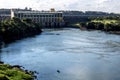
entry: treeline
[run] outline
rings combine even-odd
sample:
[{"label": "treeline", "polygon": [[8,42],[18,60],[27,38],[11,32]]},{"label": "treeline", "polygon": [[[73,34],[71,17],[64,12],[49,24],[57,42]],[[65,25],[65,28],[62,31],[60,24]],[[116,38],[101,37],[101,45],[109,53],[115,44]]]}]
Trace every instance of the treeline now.
[{"label": "treeline", "polygon": [[87,29],[94,29],[98,30],[111,31],[120,31],[120,23],[116,24],[115,23],[111,23],[105,24],[101,22],[90,22],[86,23],[82,22],[81,24],[80,22],[81,27],[83,27]]},{"label": "treeline", "polygon": [[93,16],[88,18],[91,20],[120,20],[120,16],[116,15],[117,16],[103,16],[95,17]]},{"label": "treeline", "polygon": [[101,30],[110,32],[108,31],[120,31],[120,17],[102,17],[98,18],[99,17],[91,19],[91,21],[87,22],[82,22],[80,23],[81,27],[81,28],[92,29]]},{"label": "treeline", "polygon": [[82,16],[86,15],[91,16],[89,15],[98,16],[120,16],[120,14],[112,13],[103,12],[99,11],[84,11],[86,12],[80,11],[61,11],[64,13],[62,14],[66,16],[67,15],[84,15]]},{"label": "treeline", "polygon": [[33,21],[29,19],[24,19],[20,20],[19,18],[15,18],[14,16],[14,18],[10,20],[6,20],[2,22],[0,22],[0,40],[6,43],[13,42],[13,41],[21,39],[27,37],[32,36],[38,34],[42,32],[41,30],[41,26],[39,24],[31,22]]}]

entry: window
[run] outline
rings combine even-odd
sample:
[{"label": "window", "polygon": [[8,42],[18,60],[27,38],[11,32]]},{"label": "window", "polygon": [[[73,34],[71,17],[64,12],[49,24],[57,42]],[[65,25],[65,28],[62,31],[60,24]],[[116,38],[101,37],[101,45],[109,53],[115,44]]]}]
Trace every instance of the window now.
[{"label": "window", "polygon": [[54,17],[53,13],[51,16],[52,17]]},{"label": "window", "polygon": [[45,16],[48,17],[48,15]]},{"label": "window", "polygon": [[45,17],[45,15],[41,15],[44,17]]}]

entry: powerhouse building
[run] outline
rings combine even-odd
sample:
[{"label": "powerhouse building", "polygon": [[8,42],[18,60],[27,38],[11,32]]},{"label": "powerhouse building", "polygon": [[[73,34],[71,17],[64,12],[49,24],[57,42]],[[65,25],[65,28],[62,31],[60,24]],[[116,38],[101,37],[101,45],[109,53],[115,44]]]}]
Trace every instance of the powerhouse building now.
[{"label": "powerhouse building", "polygon": [[47,28],[54,27],[62,27],[64,25],[63,14],[62,12],[58,12],[53,9],[50,10],[52,11],[32,11],[34,10],[29,11],[25,11],[13,10],[11,8],[11,18],[16,17],[21,19],[25,18],[30,19],[34,22],[36,23],[40,23],[43,27],[49,27]]}]

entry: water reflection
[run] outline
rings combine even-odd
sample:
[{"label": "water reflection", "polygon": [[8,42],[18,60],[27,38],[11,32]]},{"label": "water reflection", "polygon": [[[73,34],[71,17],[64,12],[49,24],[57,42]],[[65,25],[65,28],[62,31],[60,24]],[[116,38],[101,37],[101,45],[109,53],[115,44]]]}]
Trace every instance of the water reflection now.
[{"label": "water reflection", "polygon": [[[2,49],[1,55],[1,59],[7,63],[14,64],[19,64],[31,70],[35,70],[40,73],[38,75],[38,80],[120,80],[120,68],[119,70],[120,64],[119,60],[120,58],[120,36],[118,35],[108,34],[98,31],[82,31],[75,29],[66,29],[62,30],[52,30],[46,31],[40,35],[35,37],[22,40],[13,43]],[[60,72],[59,74],[57,71],[58,69]]]}]

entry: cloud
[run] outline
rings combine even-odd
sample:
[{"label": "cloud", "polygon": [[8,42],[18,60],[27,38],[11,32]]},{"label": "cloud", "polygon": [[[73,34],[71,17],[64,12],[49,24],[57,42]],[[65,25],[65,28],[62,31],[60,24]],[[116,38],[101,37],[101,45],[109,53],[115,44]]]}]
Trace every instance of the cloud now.
[{"label": "cloud", "polygon": [[119,8],[120,4],[120,0],[90,0],[92,1],[88,0],[73,0],[75,1],[71,0],[0,0],[0,8],[21,8],[30,7],[34,9],[41,10],[49,10],[50,8],[54,8],[58,10],[78,10],[82,11],[80,10],[85,11],[89,10],[92,11],[100,11],[115,12],[119,12],[120,14],[120,10]]},{"label": "cloud", "polygon": [[98,9],[101,10],[109,12],[115,12],[120,13],[120,7],[119,9],[120,3],[120,1],[118,0],[104,0],[99,3],[98,4]]},{"label": "cloud", "polygon": [[9,0],[0,0],[0,8],[22,8],[26,6],[30,6],[32,3],[32,1],[30,0],[11,0],[13,1]]}]

